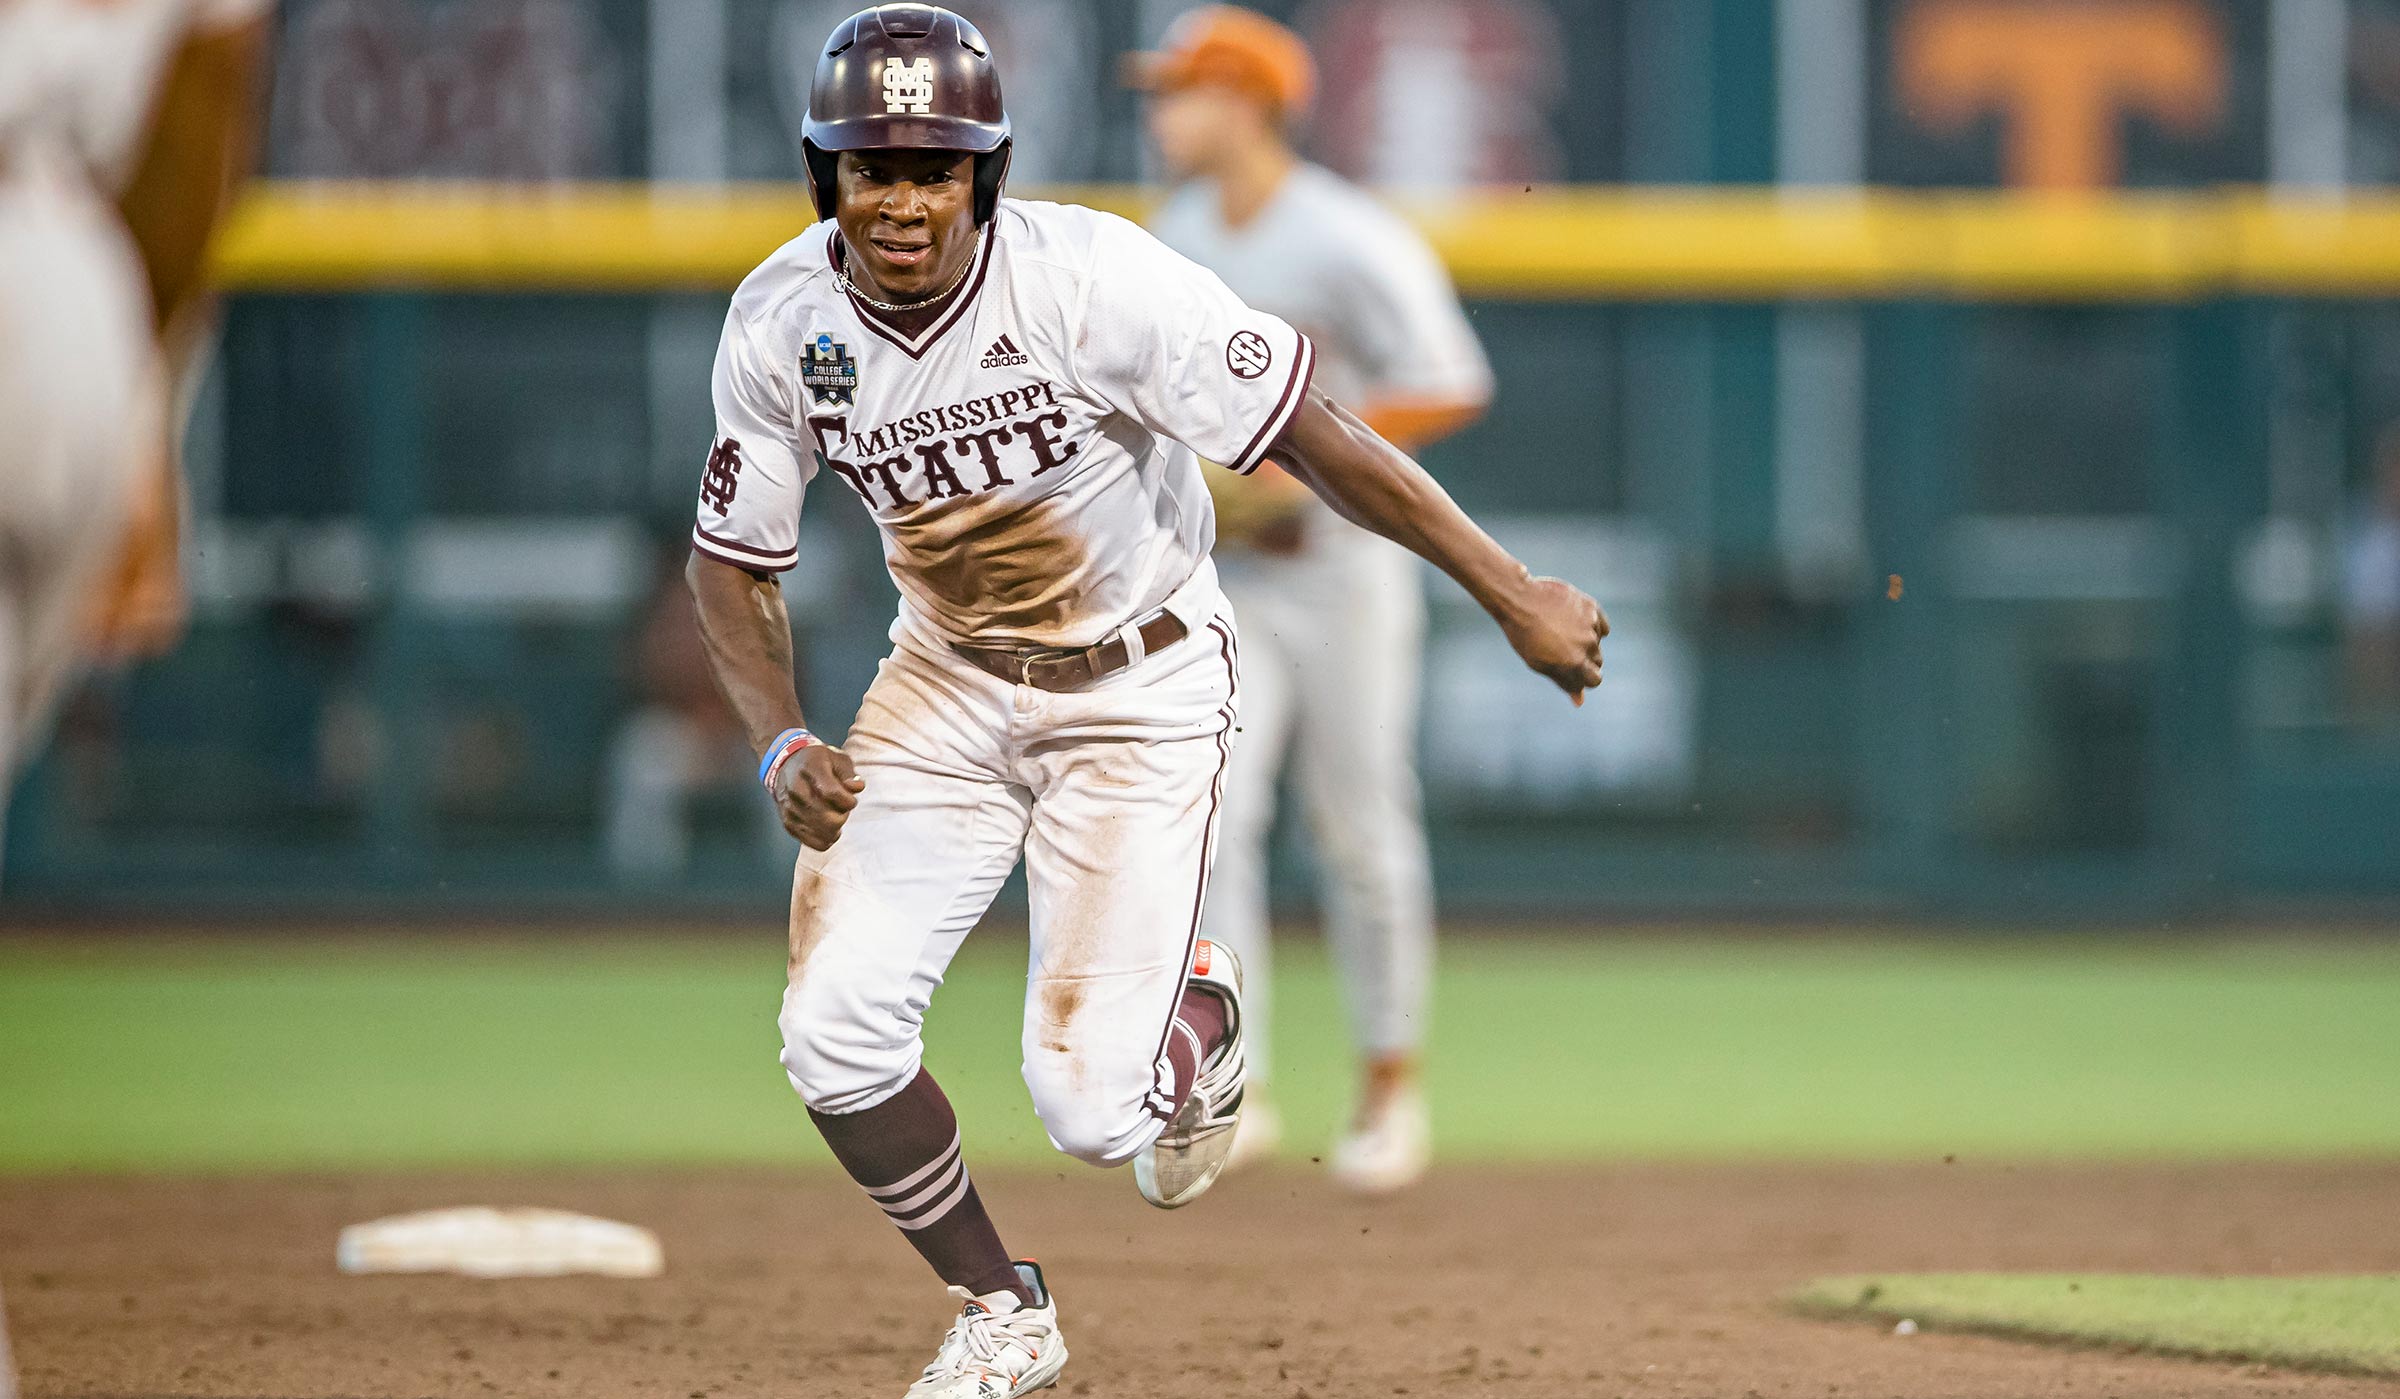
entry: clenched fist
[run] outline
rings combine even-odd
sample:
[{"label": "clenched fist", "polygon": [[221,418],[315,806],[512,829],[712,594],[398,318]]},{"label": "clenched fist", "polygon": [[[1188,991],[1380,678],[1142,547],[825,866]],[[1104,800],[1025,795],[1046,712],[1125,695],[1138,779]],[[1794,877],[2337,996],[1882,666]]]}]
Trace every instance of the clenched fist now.
[{"label": "clenched fist", "polygon": [[823,851],[836,842],[865,785],[848,756],[835,746],[812,744],[784,762],[776,777],[776,789],[772,794],[785,829],[809,849]]},{"label": "clenched fist", "polygon": [[1600,604],[1576,588],[1557,578],[1536,577],[1528,579],[1518,603],[1499,619],[1510,644],[1530,668],[1552,680],[1580,706],[1585,691],[1602,683],[1601,643],[1611,629]]}]

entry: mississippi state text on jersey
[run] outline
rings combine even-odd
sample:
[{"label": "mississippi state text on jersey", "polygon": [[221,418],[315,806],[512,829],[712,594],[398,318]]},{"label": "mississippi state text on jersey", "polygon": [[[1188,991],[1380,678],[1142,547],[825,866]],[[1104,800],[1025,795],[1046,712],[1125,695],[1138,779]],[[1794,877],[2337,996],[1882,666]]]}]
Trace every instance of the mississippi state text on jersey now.
[{"label": "mississippi state text on jersey", "polygon": [[944,314],[911,339],[877,318],[836,280],[842,245],[832,222],[819,223],[781,249],[746,280],[732,302],[713,375],[718,439],[704,472],[694,547],[715,559],[757,572],[791,568],[804,486],[828,472],[862,500],[884,533],[886,562],[902,596],[900,625],[932,641],[998,646],[1085,646],[1162,604],[1207,558],[1215,529],[1199,458],[1250,472],[1298,409],[1310,382],[1314,347],[1283,320],[1248,308],[1217,279],[1124,219],[1075,206],[1004,200]]}]

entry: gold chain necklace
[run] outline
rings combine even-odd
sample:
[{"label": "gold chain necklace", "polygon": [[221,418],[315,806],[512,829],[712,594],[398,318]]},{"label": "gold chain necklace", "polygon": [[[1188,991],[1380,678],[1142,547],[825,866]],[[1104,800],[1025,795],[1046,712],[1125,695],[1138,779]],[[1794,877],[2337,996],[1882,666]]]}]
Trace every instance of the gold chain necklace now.
[{"label": "gold chain necklace", "polygon": [[939,292],[915,302],[895,304],[878,300],[865,294],[840,268],[836,269],[837,286],[847,294],[875,309],[888,313],[902,313],[931,306],[949,296],[956,290],[976,261],[976,252],[972,252],[949,284]]}]

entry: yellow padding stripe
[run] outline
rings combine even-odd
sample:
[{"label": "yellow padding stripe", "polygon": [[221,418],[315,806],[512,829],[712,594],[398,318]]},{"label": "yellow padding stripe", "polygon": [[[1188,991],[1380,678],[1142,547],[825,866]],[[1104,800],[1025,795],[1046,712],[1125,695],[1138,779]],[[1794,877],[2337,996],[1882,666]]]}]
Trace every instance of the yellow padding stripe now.
[{"label": "yellow padding stripe", "polygon": [[[2152,301],[2216,294],[2368,296],[2400,294],[2400,195],[2317,201],[2270,198],[2258,190],[2072,198],[1952,192],[1779,193],[1768,189],[1542,188],[1400,204],[1431,239],[1466,293],[1537,299],[1867,297]],[[350,290],[381,287],[490,290],[725,290],[815,216],[799,186],[349,184],[264,184],[239,209],[217,251],[219,281],[232,290]],[[1151,195],[1137,187],[1103,186],[1041,192],[1138,218]]]}]

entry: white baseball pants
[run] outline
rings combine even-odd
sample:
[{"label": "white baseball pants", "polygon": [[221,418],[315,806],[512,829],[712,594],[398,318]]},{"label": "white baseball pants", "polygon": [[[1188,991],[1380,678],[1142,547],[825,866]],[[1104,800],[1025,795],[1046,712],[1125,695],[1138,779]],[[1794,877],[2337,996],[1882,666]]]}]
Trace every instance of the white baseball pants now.
[{"label": "white baseball pants", "polygon": [[922,1016],[952,957],[1022,854],[1032,903],[1029,978],[1021,1042],[1023,1075],[1048,1136],[1057,1149],[1099,1166],[1126,1163],[1154,1140],[1172,1109],[1165,1045],[1196,941],[1218,828],[1235,713],[1237,641],[1222,597],[1207,566],[1171,608],[1191,629],[1183,640],[1076,693],[1050,693],[998,679],[952,652],[903,636],[870,688],[845,744],[866,789],[831,851],[801,851],[794,882],[789,980],[782,1011],[783,1065],[802,1099],[822,1113],[862,1112],[897,1093],[919,1071]]},{"label": "white baseball pants", "polygon": [[1415,758],[1425,615],[1415,560],[1399,547],[1341,522],[1316,518],[1306,552],[1286,559],[1247,554],[1223,562],[1224,587],[1245,622],[1242,723],[1229,784],[1224,842],[1203,934],[1234,949],[1245,963],[1246,1049],[1254,1083],[1268,1071],[1271,974],[1267,866],[1279,777],[1288,757],[1321,868],[1327,937],[1345,997],[1354,1043],[1366,1055],[1414,1052],[1425,1034],[1433,961],[1432,889]]},{"label": "white baseball pants", "polygon": [[70,183],[0,179],[0,837],[13,777],[38,744],[52,708],[85,653],[84,626],[95,586],[115,557],[139,468],[162,446],[163,396],[141,269],[114,215]]}]

